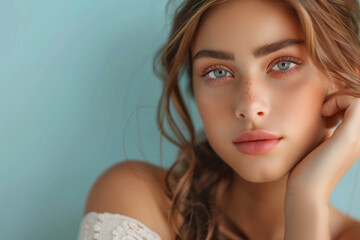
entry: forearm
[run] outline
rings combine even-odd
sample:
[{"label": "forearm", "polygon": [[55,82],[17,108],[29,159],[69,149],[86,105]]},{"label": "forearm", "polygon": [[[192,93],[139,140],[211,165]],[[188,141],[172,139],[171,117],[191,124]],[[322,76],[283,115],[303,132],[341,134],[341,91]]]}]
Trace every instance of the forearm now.
[{"label": "forearm", "polygon": [[316,198],[311,194],[302,194],[298,193],[294,194],[288,193],[287,192],[285,200],[285,233],[284,240],[301,240],[305,239],[310,240],[330,240],[330,232],[329,209],[328,201],[323,200]]}]

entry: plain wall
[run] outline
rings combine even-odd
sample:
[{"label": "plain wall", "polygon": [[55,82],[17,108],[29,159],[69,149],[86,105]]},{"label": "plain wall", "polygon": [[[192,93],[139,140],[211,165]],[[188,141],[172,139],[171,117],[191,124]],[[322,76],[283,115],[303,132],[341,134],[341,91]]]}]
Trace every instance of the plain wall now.
[{"label": "plain wall", "polygon": [[[155,119],[156,107],[161,91],[161,81],[152,73],[152,59],[156,51],[166,40],[169,29],[169,20],[165,15],[166,0],[77,0],[33,0],[0,0],[0,160],[0,239],[76,239],[88,191],[97,177],[110,166],[125,159],[142,159],[160,166],[159,135]],[[360,185],[354,185],[360,165],[358,161],[338,184],[330,199],[331,203],[360,220]],[[176,157],[176,148],[163,139],[163,167],[169,167]],[[198,114],[193,102],[188,102],[196,119],[195,126],[200,127]],[[353,202],[348,210],[351,197]]]}]

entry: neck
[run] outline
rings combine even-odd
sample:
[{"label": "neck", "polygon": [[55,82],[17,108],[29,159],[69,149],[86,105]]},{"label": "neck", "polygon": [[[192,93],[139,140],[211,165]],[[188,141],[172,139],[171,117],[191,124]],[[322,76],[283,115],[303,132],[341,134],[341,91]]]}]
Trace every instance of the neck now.
[{"label": "neck", "polygon": [[[277,181],[265,183],[256,183],[250,182],[242,178],[237,174],[235,174],[233,183],[227,192],[224,186],[220,185],[217,201],[221,211],[249,236],[256,238],[276,239],[283,238],[283,232],[285,228],[284,207],[287,179],[288,175],[286,175]],[[259,232],[259,226],[263,230]]]}]

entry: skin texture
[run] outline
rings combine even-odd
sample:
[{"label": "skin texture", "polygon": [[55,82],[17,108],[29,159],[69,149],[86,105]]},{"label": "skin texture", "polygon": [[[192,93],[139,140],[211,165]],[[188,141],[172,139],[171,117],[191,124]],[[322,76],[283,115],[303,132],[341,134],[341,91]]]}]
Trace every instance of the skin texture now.
[{"label": "skin texture", "polygon": [[[237,173],[234,184],[230,190],[218,200],[224,211],[233,220],[253,239],[284,239],[285,226],[292,225],[291,231],[296,236],[297,227],[312,219],[318,224],[313,224],[319,232],[304,239],[329,239],[337,234],[333,212],[327,204],[328,198],[337,183],[359,156],[358,151],[348,155],[349,161],[340,173],[335,173],[336,165],[325,167],[325,151],[337,151],[341,140],[348,139],[349,135],[340,130],[337,139],[332,139],[317,152],[313,152],[303,164],[296,165],[317,147],[334,134],[333,128],[344,115],[339,113],[353,105],[349,117],[353,123],[348,122],[347,129],[354,128],[354,119],[359,119],[359,101],[352,97],[339,97],[332,93],[337,91],[310,60],[303,44],[291,45],[265,56],[255,58],[252,51],[260,46],[286,39],[304,39],[299,24],[281,7],[269,2],[254,0],[230,1],[208,11],[202,19],[191,47],[192,58],[201,50],[207,49],[231,52],[234,56],[234,60],[226,60],[209,57],[196,58],[193,62],[193,84],[196,103],[210,144],[219,156]],[[247,155],[237,150],[232,142],[241,132],[258,129],[268,131],[283,138],[276,148],[266,154],[256,155]],[[297,213],[291,211],[294,206],[301,210],[309,209],[313,212],[318,209],[316,214],[294,219],[290,217]],[[297,64],[285,59],[277,63],[282,57],[294,57],[300,59]],[[316,195],[315,188],[305,191],[314,182],[320,195]],[[298,200],[305,194],[310,194],[310,198]],[[337,101],[343,103],[341,109],[337,107]],[[324,104],[328,101],[327,110],[323,110]],[[315,231],[309,226],[309,234]],[[338,153],[337,160],[343,156]],[[327,117],[321,114],[327,111]],[[296,239],[285,234],[289,239]],[[355,147],[349,142],[349,147]],[[313,163],[319,161],[318,166]],[[298,206],[303,203],[303,208]],[[289,191],[289,185],[293,190]],[[262,230],[258,231],[260,225]]]}]

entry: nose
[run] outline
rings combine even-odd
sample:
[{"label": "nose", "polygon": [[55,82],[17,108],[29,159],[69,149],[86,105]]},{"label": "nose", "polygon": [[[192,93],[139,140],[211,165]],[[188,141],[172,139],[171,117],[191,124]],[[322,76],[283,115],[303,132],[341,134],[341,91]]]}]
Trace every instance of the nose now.
[{"label": "nose", "polygon": [[259,118],[264,117],[268,114],[268,109],[267,98],[269,89],[267,89],[266,84],[263,79],[251,77],[253,78],[243,79],[241,82],[240,87],[240,91],[237,92],[237,101],[236,105],[235,116],[240,119],[247,119],[250,121],[255,121]]}]

